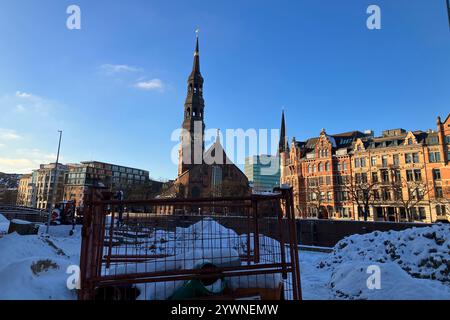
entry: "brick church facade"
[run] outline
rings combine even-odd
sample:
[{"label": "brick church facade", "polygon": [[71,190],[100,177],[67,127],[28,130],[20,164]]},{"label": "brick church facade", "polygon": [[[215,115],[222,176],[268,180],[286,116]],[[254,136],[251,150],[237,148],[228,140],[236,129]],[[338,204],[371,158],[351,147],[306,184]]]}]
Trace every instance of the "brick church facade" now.
[{"label": "brick church facade", "polygon": [[182,125],[181,141],[179,154],[178,177],[169,188],[159,197],[164,198],[201,198],[235,196],[242,196],[250,194],[248,179],[244,174],[227,156],[220,142],[219,135],[219,131],[215,142],[209,149],[205,151],[204,133],[205,129],[205,105],[203,95],[203,88],[204,80],[201,74],[200,69],[199,40],[197,36],[196,50],[195,48],[193,68],[188,80],[187,96],[184,106],[184,117]]}]

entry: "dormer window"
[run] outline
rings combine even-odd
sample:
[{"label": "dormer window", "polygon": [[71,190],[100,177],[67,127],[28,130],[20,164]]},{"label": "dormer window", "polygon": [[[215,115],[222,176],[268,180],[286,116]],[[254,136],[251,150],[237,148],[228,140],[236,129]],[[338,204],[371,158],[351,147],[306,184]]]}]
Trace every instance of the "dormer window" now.
[{"label": "dormer window", "polygon": [[410,138],[407,140],[407,144],[410,145],[414,144],[413,143],[413,139],[411,138]]}]

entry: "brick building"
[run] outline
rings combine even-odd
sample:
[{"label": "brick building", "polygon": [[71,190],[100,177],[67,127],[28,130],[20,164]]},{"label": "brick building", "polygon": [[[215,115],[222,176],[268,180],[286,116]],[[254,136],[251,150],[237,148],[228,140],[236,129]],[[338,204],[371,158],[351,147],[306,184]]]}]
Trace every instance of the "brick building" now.
[{"label": "brick building", "polygon": [[[184,114],[182,126],[181,142],[179,154],[178,177],[168,189],[159,196],[166,198],[201,198],[217,196],[241,196],[250,193],[248,179],[244,174],[227,156],[220,142],[219,133],[215,142],[209,149],[205,151],[204,130],[205,130],[203,88],[204,81],[200,71],[199,43],[197,39],[192,71],[188,79],[187,95],[184,107]],[[174,208],[157,208],[159,213],[171,213]]]},{"label": "brick building", "polygon": [[439,220],[448,220],[450,192],[449,150],[450,138],[450,114],[443,123],[438,117],[437,130],[421,131],[407,131],[403,129],[385,130],[380,137],[375,137],[373,132],[361,132],[357,131],[331,135],[322,130],[320,136],[299,142],[294,139],[288,144],[285,131],[284,113],[282,117],[281,136],[279,149],[281,162],[281,183],[291,185],[294,189],[294,199],[297,216],[337,219],[363,219],[381,221],[412,221],[433,222]]}]

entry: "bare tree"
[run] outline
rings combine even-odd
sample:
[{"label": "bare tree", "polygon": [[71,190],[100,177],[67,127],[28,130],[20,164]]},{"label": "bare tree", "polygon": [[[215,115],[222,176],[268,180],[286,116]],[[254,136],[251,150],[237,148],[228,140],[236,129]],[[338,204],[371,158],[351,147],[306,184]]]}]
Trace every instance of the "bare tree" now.
[{"label": "bare tree", "polygon": [[353,203],[356,203],[357,207],[362,209],[363,213],[364,221],[367,221],[370,213],[370,207],[374,205],[377,200],[377,194],[379,185],[378,181],[368,180],[366,175],[365,179],[361,176],[357,179],[351,179],[349,184],[345,184],[345,189],[348,193],[350,198]]},{"label": "bare tree", "polygon": [[317,178],[307,178],[306,185],[306,197],[307,201],[306,206],[308,208],[312,208],[318,215],[319,220],[324,218],[323,206],[324,198],[323,193],[324,191]]},{"label": "bare tree", "polygon": [[392,178],[390,183],[390,187],[394,194],[394,199],[404,208],[407,218],[408,222],[413,222],[414,218],[412,214],[412,209],[421,203],[425,199],[429,192],[427,184],[423,182],[421,176],[416,176],[413,171],[412,176],[406,179],[403,177],[397,176],[393,171]]}]

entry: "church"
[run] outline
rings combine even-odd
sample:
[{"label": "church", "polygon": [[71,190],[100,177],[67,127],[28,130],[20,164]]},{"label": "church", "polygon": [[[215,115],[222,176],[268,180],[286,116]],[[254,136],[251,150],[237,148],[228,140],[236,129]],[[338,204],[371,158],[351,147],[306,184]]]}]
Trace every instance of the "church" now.
[{"label": "church", "polygon": [[180,149],[179,153],[178,176],[171,186],[162,194],[159,198],[199,198],[241,196],[250,195],[249,181],[242,171],[228,158],[220,142],[219,133],[215,142],[205,151],[204,135],[205,131],[205,104],[203,96],[203,88],[204,80],[201,74],[200,69],[199,38],[197,37],[192,71],[188,79],[187,97],[184,106]]}]

